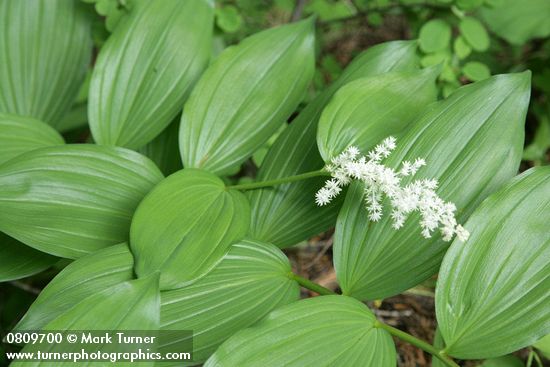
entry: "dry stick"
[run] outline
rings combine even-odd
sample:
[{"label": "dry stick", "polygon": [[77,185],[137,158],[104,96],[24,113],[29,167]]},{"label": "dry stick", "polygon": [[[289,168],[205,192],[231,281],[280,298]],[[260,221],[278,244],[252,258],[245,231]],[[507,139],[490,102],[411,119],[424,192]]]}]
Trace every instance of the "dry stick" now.
[{"label": "dry stick", "polygon": [[298,0],[295,7],[290,20],[291,22],[295,22],[301,19],[301,18],[305,4],[306,4],[307,0]]}]

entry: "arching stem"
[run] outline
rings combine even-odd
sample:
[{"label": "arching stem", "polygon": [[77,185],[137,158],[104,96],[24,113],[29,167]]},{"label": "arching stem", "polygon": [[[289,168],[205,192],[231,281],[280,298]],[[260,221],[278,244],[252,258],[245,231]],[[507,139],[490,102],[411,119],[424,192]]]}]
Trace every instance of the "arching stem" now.
[{"label": "arching stem", "polygon": [[285,177],[277,179],[263,181],[227,186],[227,189],[242,190],[248,190],[261,188],[270,187],[287,183],[304,180],[310,178],[322,176],[330,176],[330,173],[322,169],[321,170],[313,171],[305,173],[292,176]]}]

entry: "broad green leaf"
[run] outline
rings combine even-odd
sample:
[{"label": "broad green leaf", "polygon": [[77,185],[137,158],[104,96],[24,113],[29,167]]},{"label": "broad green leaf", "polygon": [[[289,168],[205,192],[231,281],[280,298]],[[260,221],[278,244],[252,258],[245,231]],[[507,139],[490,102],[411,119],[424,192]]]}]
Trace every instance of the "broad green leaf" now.
[{"label": "broad green leaf", "polygon": [[548,20],[550,17],[550,2],[546,0],[531,0],[527,1],[507,0],[501,0],[497,6],[493,7],[483,7],[480,11],[481,18],[485,21],[491,31],[495,33],[509,42],[516,45],[522,45],[532,38],[547,37],[550,33],[550,23]]},{"label": "broad green leaf", "polygon": [[324,110],[319,121],[317,140],[320,153],[326,163],[352,145],[365,152],[389,135],[395,135],[399,133],[430,103],[435,101],[437,97],[437,90],[434,82],[440,70],[434,69],[425,69],[421,71],[394,72],[356,80],[344,86],[338,91]]},{"label": "broad green leaf", "polygon": [[202,168],[218,174],[242,162],[265,143],[279,128],[295,109],[303,97],[313,75],[314,67],[314,35],[313,22],[311,19],[263,31],[245,39],[239,45],[230,47],[222,52],[204,74],[198,83],[185,106],[180,127],[179,145],[184,166],[190,168]]},{"label": "broad green leaf", "polygon": [[[238,331],[248,327],[260,320],[271,311],[281,306],[298,300],[300,295],[298,283],[288,277],[291,271],[289,262],[285,255],[273,245],[252,240],[244,240],[232,246],[229,252],[211,272],[190,286],[175,290],[161,292],[161,330],[193,330],[193,359],[195,364],[204,362],[222,342]],[[172,339],[173,343],[179,342]]]},{"label": "broad green leaf", "polygon": [[472,61],[465,64],[463,68],[463,73],[469,80],[474,81],[478,81],[489,78],[491,75],[489,68],[484,64],[476,61]]},{"label": "broad green leaf", "polygon": [[[123,282],[85,298],[68,311],[60,315],[46,325],[43,330],[61,331],[68,330],[133,330],[150,331],[158,330],[160,322],[159,318],[160,310],[160,294],[158,286],[158,275],[153,275],[147,278]],[[23,348],[22,352],[49,352],[55,349],[57,343],[47,345],[41,344],[29,344]],[[10,366],[55,367],[60,366],[60,361],[44,362],[30,362],[13,362]],[[118,352],[107,344],[97,345],[101,353]],[[70,349],[68,344],[63,346],[63,351],[80,352],[82,346],[77,343],[74,350]],[[136,364],[128,362],[117,362],[116,366],[131,366]],[[94,365],[89,362],[79,362],[70,365],[83,366]],[[139,365],[152,366],[153,362],[146,362]]]},{"label": "broad green leaf", "polygon": [[165,175],[169,175],[183,168],[179,152],[178,141],[179,119],[177,119],[170,124],[164,131],[153,140],[144,146],[138,149],[138,151],[153,160]]},{"label": "broad green leaf", "polygon": [[[459,88],[446,99],[429,107],[397,141],[397,147],[384,164],[395,168],[404,160],[413,160],[418,157],[426,159],[426,166],[421,168],[415,176],[402,180],[402,184],[407,184],[413,179],[436,179],[440,182],[437,191],[440,197],[457,205],[457,221],[462,224],[479,203],[517,173],[521,157],[524,138],[524,120],[529,101],[530,83],[530,73],[501,75]],[[363,299],[378,299],[397,294],[419,283],[436,273],[448,245],[437,232],[428,240],[422,237],[418,214],[411,215],[399,231],[392,228],[391,214],[386,210],[382,219],[377,222],[369,222],[362,197],[362,188],[357,183],[349,190],[343,207],[339,214],[334,241],[334,258],[336,273],[344,294]]]},{"label": "broad green leaf", "polygon": [[163,178],[157,167],[147,158],[135,152],[120,148],[81,144],[83,145],[64,145],[37,149],[18,156],[0,166],[0,230],[24,243],[41,251],[62,257],[76,258],[104,247],[127,241],[133,212],[146,193]]},{"label": "broad green leaf", "polygon": [[3,282],[18,279],[33,275],[46,269],[58,261],[58,258],[36,250],[0,232],[0,282]]},{"label": "broad green leaf", "polygon": [[185,169],[175,173],[164,180],[151,191],[140,204],[132,220],[130,239],[131,248],[136,260],[135,271],[138,276],[142,277],[158,271],[161,271],[161,290],[174,289],[189,283],[208,272],[225,255],[232,243],[244,237],[249,228],[250,216],[249,204],[243,193],[233,190],[227,190],[222,180],[209,172],[196,169]]},{"label": "broad green leaf", "polygon": [[15,328],[17,330],[40,330],[47,324],[68,311],[84,299],[99,292],[110,289],[117,285],[133,278],[133,257],[129,250],[128,245],[124,243],[106,248],[80,258],[67,266],[43,289],[36,300]]},{"label": "broad green leaf", "polygon": [[467,243],[453,242],[442,263],[436,290],[436,311],[439,327],[445,341],[447,354],[462,359],[475,359],[497,357],[517,350],[532,344],[550,332],[550,319],[548,315],[550,300],[550,237],[548,231],[550,220],[550,167],[529,170],[489,197],[472,215],[465,226],[471,233]]},{"label": "broad green leaf", "polygon": [[482,52],[487,50],[489,48],[490,42],[489,36],[485,28],[481,22],[475,18],[467,16],[462,18],[459,24],[459,28],[462,36],[474,50]]},{"label": "broad green leaf", "polygon": [[0,164],[1,164],[19,155],[28,151],[43,147],[65,144],[63,138],[50,126],[42,122],[32,118],[3,113],[0,113]]},{"label": "broad green leaf", "polygon": [[542,352],[543,355],[548,359],[550,359],[550,334],[549,334],[544,337],[535,343],[533,346]]},{"label": "broad green leaf", "polygon": [[[362,77],[374,76],[391,71],[412,70],[417,66],[416,43],[409,41],[394,41],[372,47],[354,59],[337,80],[314,99],[282,133],[268,152],[258,172],[257,180],[269,180],[320,169],[325,165],[318,151],[316,139],[317,133],[317,123],[324,108],[338,89],[347,83]],[[339,200],[325,207],[318,207],[314,201],[315,192],[323,185],[324,178],[319,178],[277,186],[272,189],[256,190],[248,193],[252,209],[251,234],[254,238],[273,243],[280,247],[288,247],[330,228],[334,224],[340,204]]]},{"label": "broad green leaf", "polygon": [[0,3],[0,112],[10,113],[37,118],[56,127],[64,113],[68,111],[84,78],[90,59],[92,47],[90,23],[83,4],[79,1],[67,0],[49,0],[45,1],[25,0],[5,0]]},{"label": "broad green leaf", "polygon": [[89,97],[89,121],[94,140],[100,144],[122,146],[134,149],[143,146],[163,131],[177,115],[191,89],[203,70],[207,65],[210,55],[213,23],[213,8],[206,0],[183,1],[175,0],[137,2],[126,20],[119,24],[100,51],[92,76]]},{"label": "broad green leaf", "polygon": [[429,21],[422,26],[419,33],[419,46],[421,50],[427,53],[431,53],[444,50],[449,46],[451,35],[451,27],[446,21],[439,19],[435,19]]},{"label": "broad green leaf", "polygon": [[506,356],[490,359],[485,360],[480,366],[481,367],[525,367],[525,365],[522,360],[515,356],[511,355]]},{"label": "broad green leaf", "polygon": [[396,353],[391,336],[386,331],[374,327],[375,317],[367,306],[356,300],[343,296],[320,296],[299,301],[282,307],[272,312],[262,321],[251,328],[240,331],[225,342],[220,347],[206,363],[204,367],[230,367],[265,366],[334,367],[341,366],[345,367],[361,365],[367,367],[385,367],[396,366]]}]

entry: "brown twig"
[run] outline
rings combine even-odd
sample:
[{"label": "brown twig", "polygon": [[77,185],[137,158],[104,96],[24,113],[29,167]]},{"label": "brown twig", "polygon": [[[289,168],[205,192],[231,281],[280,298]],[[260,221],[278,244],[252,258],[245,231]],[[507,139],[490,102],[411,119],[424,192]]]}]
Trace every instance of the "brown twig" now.
[{"label": "brown twig", "polygon": [[35,288],[25,283],[23,283],[19,281],[10,281],[9,284],[20,289],[32,294],[37,295],[41,292],[40,289]]},{"label": "brown twig", "polygon": [[307,0],[298,0],[295,7],[290,20],[291,22],[295,22],[301,19],[303,11],[304,8],[307,2]]}]

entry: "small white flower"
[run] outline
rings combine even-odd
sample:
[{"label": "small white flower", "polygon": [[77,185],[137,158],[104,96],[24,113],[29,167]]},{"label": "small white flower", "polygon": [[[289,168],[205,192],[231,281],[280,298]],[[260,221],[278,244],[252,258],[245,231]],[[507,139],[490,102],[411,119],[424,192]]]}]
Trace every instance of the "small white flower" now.
[{"label": "small white flower", "polygon": [[402,162],[400,169],[396,171],[382,164],[381,161],[389,156],[396,146],[396,139],[390,136],[373,148],[366,156],[362,156],[358,148],[351,146],[334,158],[325,168],[332,176],[316,194],[316,203],[321,206],[327,204],[342,191],[342,187],[347,186],[353,179],[361,181],[364,185],[364,201],[371,221],[379,221],[383,214],[383,199],[387,198],[392,208],[391,217],[393,221],[392,226],[396,229],[402,228],[410,213],[417,211],[420,215],[420,224],[424,238],[430,238],[435,230],[439,229],[444,241],[450,241],[455,235],[459,240],[464,241],[468,240],[469,232],[457,223],[455,216],[456,206],[452,203],[443,201],[434,190],[439,186],[437,180],[431,179],[415,180],[402,188],[401,181],[403,177],[415,175],[426,163],[424,159],[418,157],[414,162],[406,161]]},{"label": "small white flower", "polygon": [[321,188],[316,194],[316,204],[320,206],[326,205],[327,204],[331,201],[332,197],[330,197],[330,193],[328,189],[324,188]]}]

